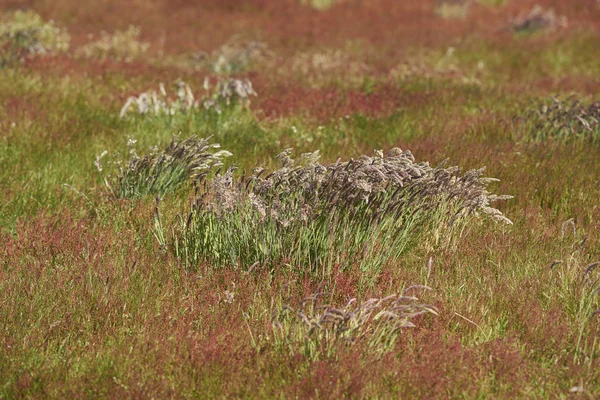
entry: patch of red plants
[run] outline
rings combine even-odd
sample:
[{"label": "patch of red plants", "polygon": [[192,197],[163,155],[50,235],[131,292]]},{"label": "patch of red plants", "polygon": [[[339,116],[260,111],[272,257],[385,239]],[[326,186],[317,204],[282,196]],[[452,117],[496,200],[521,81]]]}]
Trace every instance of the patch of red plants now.
[{"label": "patch of red plants", "polygon": [[[40,2],[33,0],[7,0],[5,8],[33,8],[44,16],[66,24],[73,35],[73,44],[78,45],[88,40],[87,34],[126,28],[129,23],[141,26],[145,39],[150,40],[162,50],[171,53],[199,50],[211,50],[226,42],[231,36],[241,33],[259,37],[264,36],[275,46],[302,46],[320,44],[338,45],[349,39],[364,39],[371,43],[388,43],[398,49],[420,45],[449,45],[458,38],[475,33],[489,37],[501,35],[510,18],[528,11],[536,4],[555,8],[558,14],[568,16],[572,26],[600,27],[600,12],[594,0],[584,0],[573,3],[556,0],[529,0],[509,3],[505,8],[494,8],[474,5],[466,19],[444,19],[434,14],[435,0],[422,1],[374,0],[345,0],[325,12],[303,6],[297,0],[247,0],[243,1],[189,0],[151,0],[128,2],[110,0],[82,5],[78,2],[65,0],[59,4]],[[130,16],[125,24],[122,15]]]},{"label": "patch of red plants", "polygon": [[390,86],[379,88],[370,93],[356,90],[331,88],[327,89],[309,89],[311,88],[290,87],[267,88],[253,104],[253,109],[258,110],[259,114],[269,119],[302,114],[309,116],[320,122],[327,122],[333,119],[358,113],[368,116],[384,116],[403,108],[410,107],[417,107],[428,103],[434,96],[430,93],[424,93],[406,92],[401,89]]}]

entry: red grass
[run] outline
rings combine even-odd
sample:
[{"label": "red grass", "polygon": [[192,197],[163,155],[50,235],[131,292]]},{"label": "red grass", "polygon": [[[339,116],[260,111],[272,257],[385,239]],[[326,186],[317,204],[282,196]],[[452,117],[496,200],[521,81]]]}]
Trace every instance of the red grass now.
[{"label": "red grass", "polygon": [[[74,44],[78,45],[85,41],[88,33],[125,28],[128,23],[133,23],[141,26],[146,37],[155,43],[164,42],[164,50],[171,52],[189,51],[193,49],[212,50],[228,40],[234,34],[244,32],[267,37],[272,44],[339,44],[347,39],[360,38],[373,43],[388,43],[400,48],[422,45],[448,45],[458,38],[476,32],[488,37],[497,36],[506,25],[508,18],[529,10],[535,3],[555,8],[559,14],[565,14],[577,28],[587,26],[600,27],[600,14],[594,0],[579,1],[576,6],[557,0],[511,2],[507,7],[497,9],[475,5],[466,21],[439,18],[433,14],[433,0],[420,2],[391,0],[373,0],[369,1],[349,0],[324,12],[300,6],[293,0],[248,0],[244,1],[186,0],[151,0],[128,2],[109,0],[82,5],[71,0],[10,0],[4,2],[6,8],[31,7],[41,12],[45,17],[55,19],[67,25],[74,35]],[[133,16],[125,24],[121,15]]]}]

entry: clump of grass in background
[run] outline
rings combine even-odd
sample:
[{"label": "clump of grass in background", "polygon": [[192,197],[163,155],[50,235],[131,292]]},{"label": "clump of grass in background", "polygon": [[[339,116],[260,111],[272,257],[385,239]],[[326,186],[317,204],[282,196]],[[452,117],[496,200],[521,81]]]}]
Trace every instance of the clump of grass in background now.
[{"label": "clump of grass in background", "polygon": [[129,97],[119,113],[121,118],[133,113],[140,115],[174,115],[180,112],[187,112],[198,107],[199,103],[196,99],[189,85],[180,80],[176,82],[176,93],[174,98],[169,98],[166,90],[164,84],[160,83],[159,91],[151,90],[143,93],[138,96],[133,96]]},{"label": "clump of grass in background", "polygon": [[509,23],[510,29],[517,33],[526,34],[542,31],[552,31],[568,26],[567,18],[564,16],[557,16],[554,10],[550,9],[546,10],[536,4],[528,13],[520,15],[515,18],[511,19]]},{"label": "clump of grass in background", "polygon": [[466,18],[468,14],[471,4],[471,0],[437,0],[434,10],[435,14],[443,18]]},{"label": "clump of grass in background", "polygon": [[145,54],[151,45],[140,40],[141,32],[140,28],[131,25],[127,30],[117,30],[111,34],[104,31],[100,33],[100,38],[92,41],[82,46],[76,50],[75,55],[82,58],[89,58],[102,61],[109,59],[118,61],[131,62]]},{"label": "clump of grass in background", "polygon": [[120,117],[122,118],[130,114],[158,116],[163,115],[172,115],[197,111],[202,107],[206,110],[214,110],[220,114],[223,106],[228,108],[233,106],[250,107],[250,97],[257,95],[253,88],[252,83],[248,80],[233,79],[219,80],[211,94],[210,80],[206,79],[204,89],[210,94],[201,101],[196,99],[190,86],[179,79],[176,84],[175,98],[169,97],[163,84],[160,85],[158,92],[154,90],[145,92],[138,96],[130,96],[120,111]]},{"label": "clump of grass in background", "polygon": [[70,34],[64,29],[55,26],[53,21],[44,21],[41,16],[32,11],[17,11],[8,18],[4,19],[0,23],[0,66],[22,61],[27,58],[42,55],[54,54],[68,51],[70,40]]},{"label": "clump of grass in background", "polygon": [[330,8],[336,4],[341,2],[343,0],[302,0],[299,2],[303,5],[311,7],[320,10],[325,10],[329,8]]},{"label": "clump of grass in background", "polygon": [[394,148],[385,156],[381,151],[372,157],[364,155],[355,160],[324,165],[320,164],[318,152],[304,154],[299,161],[293,160],[288,149],[278,156],[282,167],[263,177],[264,169],[258,168],[249,177],[235,178],[231,169],[209,182],[199,192],[188,216],[180,219],[180,228],[174,239],[174,251],[190,266],[205,262],[215,266],[240,266],[247,268],[256,264],[273,268],[284,264],[307,267],[306,273],[326,276],[336,265],[343,269],[357,267],[373,276],[390,260],[398,259],[410,246],[427,243],[434,245],[450,241],[452,231],[461,232],[469,215],[482,214],[510,223],[499,211],[490,207],[490,203],[508,197],[491,195],[485,190],[491,179],[481,178],[482,170],[473,170],[462,175],[457,167],[430,167],[428,163],[415,163],[411,152]]},{"label": "clump of grass in background", "polygon": [[[251,81],[247,79],[219,79],[216,84],[211,95],[204,99],[202,103],[203,107],[207,110],[214,109],[217,113],[221,113],[223,107],[227,108],[234,107],[249,108],[251,101],[251,97],[257,96]],[[210,81],[205,78],[204,87],[205,91],[210,93],[211,89]]]},{"label": "clump of grass in background", "polygon": [[455,47],[448,47],[444,53],[436,52],[422,54],[417,57],[410,58],[405,62],[399,64],[390,70],[389,76],[392,80],[409,81],[438,79],[449,80],[467,85],[483,85],[484,78],[485,65],[482,61],[478,62],[476,66],[467,66],[461,63]]},{"label": "clump of grass in background", "polygon": [[[212,170],[222,166],[222,160],[232,154],[224,150],[214,152],[221,146],[217,144],[210,144],[208,139],[198,139],[194,136],[180,142],[175,137],[165,149],[151,148],[145,156],[139,157],[134,149],[135,141],[129,139],[130,157],[126,163],[116,162],[118,173],[105,179],[106,186],[115,198],[139,198],[149,195],[157,195],[162,197],[176,189],[186,182],[199,179],[207,174]],[[106,153],[96,159],[96,166],[102,172],[101,159]]]},{"label": "clump of grass in background", "polygon": [[236,36],[210,54],[203,52],[198,52],[192,56],[195,66],[202,67],[207,67],[219,74],[226,74],[247,71],[257,64],[264,62],[273,57],[266,43],[260,41],[248,40],[244,40]]},{"label": "clump of grass in background", "polygon": [[478,3],[487,6],[498,7],[505,6],[507,3],[508,5],[509,0],[477,0]]},{"label": "clump of grass in background", "polygon": [[[359,304],[354,297],[341,307],[320,303],[326,293],[316,293],[301,300],[296,308],[289,303],[275,306],[272,312],[271,331],[262,337],[264,342],[259,345],[272,345],[276,350],[291,354],[303,354],[308,360],[333,359],[341,348],[362,344],[370,355],[381,355],[393,350],[397,340],[403,329],[415,327],[411,320],[418,316],[428,314],[437,315],[437,308],[419,303],[417,297],[405,295],[392,295],[382,298],[372,298]],[[423,286],[416,286],[408,289],[430,289]]]},{"label": "clump of grass in background", "polygon": [[309,85],[317,87],[333,83],[342,83],[345,85],[359,85],[363,83],[366,77],[373,72],[366,63],[357,61],[346,51],[329,49],[316,52],[307,52],[296,54],[291,61],[291,69],[297,74],[301,75],[307,80]]},{"label": "clump of grass in background", "polygon": [[549,138],[556,138],[562,140],[566,140],[572,138],[588,138],[595,142],[600,138],[600,100],[587,105],[573,97],[563,100],[552,96],[549,102],[541,105],[535,109],[529,110],[525,117],[521,118],[525,123],[525,126],[532,132],[531,134],[535,140],[545,140]]}]

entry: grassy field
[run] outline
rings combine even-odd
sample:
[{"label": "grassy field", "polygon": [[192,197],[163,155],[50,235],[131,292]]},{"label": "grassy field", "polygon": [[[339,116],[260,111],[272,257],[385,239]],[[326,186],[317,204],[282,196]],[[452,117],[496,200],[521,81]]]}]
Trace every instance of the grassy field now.
[{"label": "grassy field", "polygon": [[72,0],[2,0],[0,10],[0,399],[37,398],[600,398],[600,102],[600,32],[600,3],[595,0],[416,1],[384,0],[156,0],[76,2]]}]

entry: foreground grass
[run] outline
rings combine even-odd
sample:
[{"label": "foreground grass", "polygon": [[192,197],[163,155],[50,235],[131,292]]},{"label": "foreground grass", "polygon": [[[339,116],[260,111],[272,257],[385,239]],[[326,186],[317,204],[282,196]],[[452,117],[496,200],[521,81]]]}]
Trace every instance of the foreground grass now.
[{"label": "foreground grass", "polygon": [[[0,398],[230,397],[369,398],[566,398],[572,394],[593,397],[600,394],[598,299],[600,248],[600,170],[597,159],[599,145],[585,136],[566,141],[540,135],[532,125],[516,125],[514,117],[554,92],[559,86],[531,85],[532,80],[577,78],[581,97],[598,94],[591,83],[600,63],[592,51],[594,39],[577,32],[561,40],[525,39],[518,44],[529,51],[525,70],[511,48],[473,38],[456,51],[457,64],[484,84],[439,73],[400,79],[377,75],[370,84],[322,80],[304,93],[318,99],[281,114],[277,104],[255,100],[250,109],[232,108],[220,114],[196,112],[171,116],[119,118],[119,110],[128,96],[159,84],[151,69],[132,75],[125,65],[103,74],[66,74],[53,65],[27,65],[2,69],[1,86],[0,182]],[[274,169],[273,157],[283,148],[294,147],[297,154],[320,149],[324,164],[372,153],[374,149],[400,147],[435,165],[447,158],[465,170],[487,165],[486,174],[500,179],[490,190],[516,197],[498,206],[514,223],[511,227],[473,218],[448,246],[432,246],[427,237],[412,244],[409,250],[376,266],[327,264],[327,274],[310,274],[311,259],[276,260],[281,265],[223,262],[205,257],[189,265],[159,236],[176,237],[178,215],[185,214],[194,195],[191,181],[165,191],[159,205],[161,229],[157,229],[156,198],[118,199],[107,190],[103,179],[109,168],[99,174],[93,160],[106,149],[110,159],[129,159],[128,140],[134,139],[140,155],[150,146],[165,147],[175,135],[209,137],[234,154],[226,163],[249,175],[257,164]],[[287,309],[300,309],[316,293],[323,303],[341,309],[353,297],[360,303],[394,294],[415,295],[415,307],[429,305],[428,312],[407,319],[416,327],[390,331],[365,323],[365,332],[385,332],[379,341],[370,336],[350,342],[335,339],[331,330],[307,335],[302,318],[273,320]],[[289,82],[264,84],[265,95],[284,98],[306,82],[307,76],[290,74]],[[159,79],[175,81],[181,75],[197,88],[203,83],[191,70],[166,68]],[[329,95],[339,97],[340,115],[317,105]],[[443,57],[447,49],[433,49],[418,60],[423,66]],[[364,106],[386,102],[392,92],[391,109]],[[476,54],[489,68],[478,74]],[[229,240],[237,236],[226,230],[220,234]]]}]

